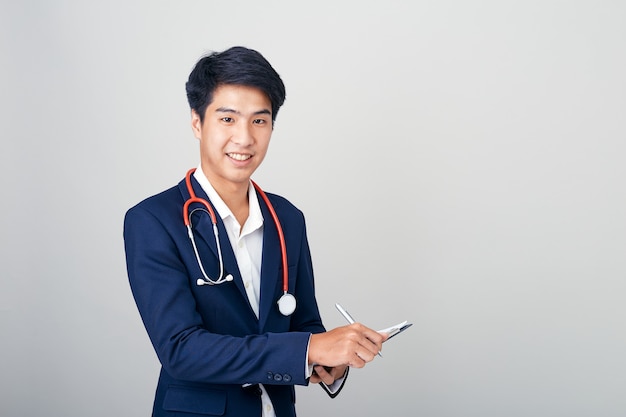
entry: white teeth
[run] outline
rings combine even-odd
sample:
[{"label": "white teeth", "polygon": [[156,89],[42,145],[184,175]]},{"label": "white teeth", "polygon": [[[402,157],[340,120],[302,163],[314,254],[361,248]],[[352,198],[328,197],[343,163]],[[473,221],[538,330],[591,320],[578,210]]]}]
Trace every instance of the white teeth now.
[{"label": "white teeth", "polygon": [[239,161],[243,161],[248,159],[251,158],[251,155],[242,154],[232,153],[228,153],[230,154],[226,154],[231,158]]}]

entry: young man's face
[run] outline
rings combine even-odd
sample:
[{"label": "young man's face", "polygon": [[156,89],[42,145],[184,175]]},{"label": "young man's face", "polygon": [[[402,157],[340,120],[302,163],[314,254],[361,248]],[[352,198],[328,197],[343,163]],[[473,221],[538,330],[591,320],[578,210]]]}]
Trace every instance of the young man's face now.
[{"label": "young man's face", "polygon": [[235,187],[245,185],[246,187],[251,176],[264,159],[268,148],[272,131],[272,107],[269,98],[259,89],[252,87],[226,84],[220,86],[214,91],[212,103],[207,107],[203,122],[201,122],[198,114],[192,110],[192,128],[195,135],[200,142],[200,153],[202,170],[216,190],[231,190]]}]

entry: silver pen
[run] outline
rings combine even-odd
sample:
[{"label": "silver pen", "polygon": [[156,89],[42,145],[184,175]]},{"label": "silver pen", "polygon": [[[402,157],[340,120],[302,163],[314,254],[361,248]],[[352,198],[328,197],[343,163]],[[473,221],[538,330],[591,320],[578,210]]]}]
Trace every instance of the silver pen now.
[{"label": "silver pen", "polygon": [[[337,309],[348,322],[350,324],[356,323],[355,322],[355,321],[352,317],[341,305],[337,304],[335,304],[335,305]],[[380,351],[378,353],[378,357],[379,355],[382,359],[382,355]]]}]

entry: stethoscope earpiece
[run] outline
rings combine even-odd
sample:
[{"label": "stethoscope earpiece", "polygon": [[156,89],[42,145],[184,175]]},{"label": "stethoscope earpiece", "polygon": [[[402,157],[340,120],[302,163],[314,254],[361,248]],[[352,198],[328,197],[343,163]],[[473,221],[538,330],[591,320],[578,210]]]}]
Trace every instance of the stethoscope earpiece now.
[{"label": "stethoscope earpiece", "polygon": [[[231,273],[224,276],[224,268],[217,226],[217,219],[213,209],[207,201],[196,196],[191,183],[191,176],[196,169],[192,169],[187,172],[185,181],[190,197],[185,202],[183,208],[183,216],[185,225],[188,230],[188,235],[191,241],[197,261],[204,278],[198,278],[196,282],[197,286],[212,285],[218,285],[226,282],[230,282],[234,279]],[[191,216],[195,210],[199,210],[207,212],[211,218],[218,254],[220,269],[219,277],[213,281],[206,273],[200,258],[193,234],[191,220]],[[252,182],[253,185],[266,204],[272,216],[277,229],[281,249],[283,272],[283,289],[284,293],[278,301],[279,310],[283,315],[288,316],[292,314],[296,308],[296,300],[294,296],[288,293],[288,275],[286,246],[283,232],[280,222],[272,205],[267,196],[263,191],[256,183]],[[191,203],[199,203],[203,205],[204,209],[198,207],[189,214],[189,207]]]},{"label": "stethoscope earpiece", "polygon": [[233,281],[233,277],[230,273],[227,276],[223,278],[220,282],[214,281],[213,282],[199,278],[198,278],[196,282],[198,286],[209,285],[217,285],[225,281],[228,282]]}]

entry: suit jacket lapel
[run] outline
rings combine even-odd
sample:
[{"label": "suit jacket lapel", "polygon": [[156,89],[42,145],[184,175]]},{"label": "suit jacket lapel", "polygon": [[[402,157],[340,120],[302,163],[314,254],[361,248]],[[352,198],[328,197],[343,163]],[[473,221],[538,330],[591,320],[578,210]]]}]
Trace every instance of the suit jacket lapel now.
[{"label": "suit jacket lapel", "polygon": [[[192,217],[192,228],[198,249],[205,269],[210,278],[214,280],[217,279],[219,272],[219,258],[216,241],[213,229],[213,225],[209,214],[197,212]],[[255,317],[254,312],[249,304],[248,299],[243,283],[236,259],[223,222],[202,188],[192,176],[192,184],[197,196],[209,202],[216,213],[218,233],[224,266],[224,275],[230,274],[234,277],[233,281],[244,299],[249,308],[251,315]],[[190,197],[184,180],[179,183],[179,187],[185,200]],[[191,203],[189,210],[190,213],[197,208],[207,209],[200,203]],[[206,246],[210,248],[212,255],[203,253],[202,248]],[[210,264],[217,265],[217,268],[208,268]],[[230,285],[228,282],[220,285]]]},{"label": "suit jacket lapel", "polygon": [[267,321],[268,316],[272,309],[277,309],[277,303],[279,296],[276,291],[280,279],[280,285],[282,289],[282,262],[278,232],[275,224],[265,202],[257,193],[258,198],[264,220],[263,241],[263,250],[260,283],[261,292],[260,296],[259,323],[260,329],[262,332]]}]

